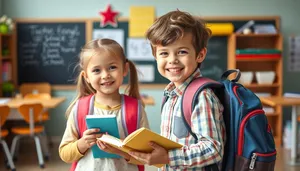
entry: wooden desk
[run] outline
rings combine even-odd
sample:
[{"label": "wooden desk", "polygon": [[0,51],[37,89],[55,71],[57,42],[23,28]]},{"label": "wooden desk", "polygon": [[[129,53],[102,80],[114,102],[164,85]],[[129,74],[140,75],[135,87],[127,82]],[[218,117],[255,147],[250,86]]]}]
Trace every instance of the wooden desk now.
[{"label": "wooden desk", "polygon": [[[45,111],[49,109],[57,107],[60,104],[67,99],[64,97],[53,97],[50,99],[29,99],[17,98],[19,99],[13,98],[8,100],[4,103],[1,103],[7,105],[12,109],[16,110],[23,104],[40,103],[43,105]],[[10,112],[12,113],[8,116],[8,120],[24,119],[16,112]],[[3,98],[0,98],[0,100],[3,100]]]},{"label": "wooden desk", "polygon": [[50,99],[18,99],[14,98],[9,101],[6,103],[4,103],[10,107],[10,108],[14,108],[16,109],[23,104],[40,103],[46,108],[54,108],[56,107],[66,99],[65,97],[53,97]]},{"label": "wooden desk", "polygon": [[262,103],[270,106],[275,107],[276,105],[285,106],[292,106],[292,137],[291,156],[291,160],[290,164],[293,165],[300,165],[299,157],[297,156],[298,152],[297,153],[298,137],[298,133],[297,135],[298,129],[298,119],[297,121],[298,116],[297,109],[299,113],[300,111],[300,98],[281,97],[261,97],[260,99]]}]

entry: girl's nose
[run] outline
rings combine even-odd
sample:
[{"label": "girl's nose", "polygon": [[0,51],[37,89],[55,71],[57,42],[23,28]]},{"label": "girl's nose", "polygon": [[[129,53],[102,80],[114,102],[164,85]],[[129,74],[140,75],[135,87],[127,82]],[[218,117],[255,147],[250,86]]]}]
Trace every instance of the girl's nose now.
[{"label": "girl's nose", "polygon": [[102,79],[109,79],[111,77],[109,72],[105,71],[103,71],[102,75]]}]

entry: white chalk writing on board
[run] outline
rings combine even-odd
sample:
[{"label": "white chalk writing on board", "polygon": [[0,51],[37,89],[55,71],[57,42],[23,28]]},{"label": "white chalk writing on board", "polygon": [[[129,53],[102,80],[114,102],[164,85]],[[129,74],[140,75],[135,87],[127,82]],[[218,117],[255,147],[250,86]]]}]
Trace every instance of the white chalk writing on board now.
[{"label": "white chalk writing on board", "polygon": [[151,60],[150,61],[154,60],[154,56],[153,58],[151,47],[149,42],[144,38],[128,38],[127,41],[127,55],[128,59],[133,60],[147,61]]},{"label": "white chalk writing on board", "polygon": [[93,40],[98,39],[108,38],[111,39],[115,40],[117,42],[124,48],[124,30],[120,29],[94,29],[93,32]]},{"label": "white chalk writing on board", "polygon": [[[39,65],[46,66],[64,66],[65,62],[64,57],[66,53],[75,53],[78,40],[77,36],[80,36],[80,32],[78,26],[69,27],[67,28],[63,25],[59,25],[56,27],[51,27],[35,25],[28,26],[28,28],[30,35],[32,38],[31,40],[21,43],[22,55],[21,53],[22,59],[22,66],[35,66]],[[35,50],[41,48],[41,51]]]}]

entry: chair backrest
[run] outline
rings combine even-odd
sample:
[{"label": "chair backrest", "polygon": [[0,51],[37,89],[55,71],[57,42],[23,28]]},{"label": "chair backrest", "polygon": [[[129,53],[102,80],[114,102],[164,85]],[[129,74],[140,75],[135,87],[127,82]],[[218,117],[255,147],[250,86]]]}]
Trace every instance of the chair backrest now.
[{"label": "chair backrest", "polygon": [[31,94],[35,92],[33,91],[37,91],[37,95],[39,93],[46,93],[50,95],[51,93],[51,85],[49,83],[43,82],[41,83],[24,83],[20,85],[20,92],[23,96],[24,98],[27,94]]},{"label": "chair backrest", "polygon": [[[25,104],[21,105],[18,109],[18,112],[22,115],[24,119],[27,123],[32,124],[36,123],[34,122],[39,122],[40,120],[40,116],[42,113],[43,109],[43,105],[39,103],[34,103],[36,104]],[[29,111],[32,111],[32,115],[31,117],[30,114],[31,112]],[[31,122],[31,118],[32,116],[32,123]]]},{"label": "chair backrest", "polygon": [[4,124],[10,112],[10,108],[8,106],[4,105],[0,105],[0,126],[1,128]]},{"label": "chair backrest", "polygon": [[51,99],[51,95],[47,93],[41,93],[35,94],[29,93],[25,95],[24,98],[27,99]]}]

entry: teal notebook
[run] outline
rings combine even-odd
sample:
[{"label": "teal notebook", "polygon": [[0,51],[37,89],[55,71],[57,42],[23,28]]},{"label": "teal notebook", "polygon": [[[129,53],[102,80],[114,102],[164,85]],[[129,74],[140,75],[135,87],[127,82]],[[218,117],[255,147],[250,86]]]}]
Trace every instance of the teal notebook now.
[{"label": "teal notebook", "polygon": [[[120,138],[119,132],[118,128],[116,115],[87,115],[86,120],[87,127],[88,129],[95,128],[99,128],[101,133],[105,133],[107,132],[108,134],[118,138]],[[91,147],[91,148],[93,155],[94,158],[120,158],[120,156],[115,154],[107,153],[103,151],[95,144],[95,145]]]}]

